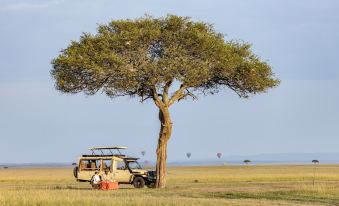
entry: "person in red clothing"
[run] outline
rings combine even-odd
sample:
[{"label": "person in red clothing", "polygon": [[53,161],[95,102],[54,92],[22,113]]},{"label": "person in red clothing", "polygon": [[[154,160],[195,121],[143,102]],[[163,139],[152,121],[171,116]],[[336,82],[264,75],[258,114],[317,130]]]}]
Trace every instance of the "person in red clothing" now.
[{"label": "person in red clothing", "polygon": [[108,169],[106,169],[104,173],[101,177],[101,189],[106,190],[110,189],[110,183],[114,182],[113,181],[113,177],[111,173],[110,174]]}]

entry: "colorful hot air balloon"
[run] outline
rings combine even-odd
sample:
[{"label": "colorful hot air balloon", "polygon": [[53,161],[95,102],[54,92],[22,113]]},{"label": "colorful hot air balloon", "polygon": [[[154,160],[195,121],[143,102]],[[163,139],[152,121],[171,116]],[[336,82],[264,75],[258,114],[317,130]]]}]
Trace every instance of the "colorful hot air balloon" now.
[{"label": "colorful hot air balloon", "polygon": [[222,155],[222,153],[217,153],[217,157],[220,159]]},{"label": "colorful hot air balloon", "polygon": [[191,153],[189,152],[185,154],[187,155],[186,156],[189,158],[191,157]]},{"label": "colorful hot air balloon", "polygon": [[146,152],[145,151],[141,151],[142,156],[145,156]]}]

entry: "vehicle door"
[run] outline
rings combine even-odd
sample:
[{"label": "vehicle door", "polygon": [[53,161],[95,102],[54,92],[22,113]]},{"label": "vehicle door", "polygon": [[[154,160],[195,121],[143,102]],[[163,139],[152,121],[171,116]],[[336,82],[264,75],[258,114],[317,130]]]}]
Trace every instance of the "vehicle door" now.
[{"label": "vehicle door", "polygon": [[107,169],[108,172],[108,175],[110,180],[114,180],[113,169],[112,159],[104,159],[102,160],[101,171],[102,171],[101,175],[103,175]]},{"label": "vehicle door", "polygon": [[117,182],[127,183],[131,183],[130,182],[132,175],[126,166],[124,161],[122,160],[114,160],[113,170],[113,174],[114,178]]}]

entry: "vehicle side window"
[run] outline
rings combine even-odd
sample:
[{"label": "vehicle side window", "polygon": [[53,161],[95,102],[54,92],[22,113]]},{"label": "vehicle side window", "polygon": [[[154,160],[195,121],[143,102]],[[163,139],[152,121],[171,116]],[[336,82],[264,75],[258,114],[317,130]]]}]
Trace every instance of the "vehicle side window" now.
[{"label": "vehicle side window", "polygon": [[89,171],[94,170],[99,170],[100,162],[100,160],[81,160],[80,163],[80,170],[86,170],[88,171],[91,170]]},{"label": "vehicle side window", "polygon": [[130,161],[132,162],[128,162],[128,165],[130,169],[141,169],[141,167],[138,162],[134,161]]},{"label": "vehicle side window", "polygon": [[117,169],[120,170],[125,170],[126,169],[125,164],[123,161],[117,161]]}]

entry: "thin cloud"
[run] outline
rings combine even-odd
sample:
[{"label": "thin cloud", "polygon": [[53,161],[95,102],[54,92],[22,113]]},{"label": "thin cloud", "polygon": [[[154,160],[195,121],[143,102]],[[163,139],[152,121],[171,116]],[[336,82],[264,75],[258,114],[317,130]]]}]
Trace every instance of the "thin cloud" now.
[{"label": "thin cloud", "polygon": [[33,11],[42,10],[56,5],[61,3],[63,1],[61,0],[50,0],[52,1],[38,2],[34,3],[28,2],[19,2],[3,4],[0,4],[0,11],[14,11],[12,12],[19,11]]}]

